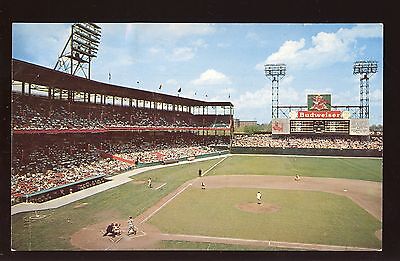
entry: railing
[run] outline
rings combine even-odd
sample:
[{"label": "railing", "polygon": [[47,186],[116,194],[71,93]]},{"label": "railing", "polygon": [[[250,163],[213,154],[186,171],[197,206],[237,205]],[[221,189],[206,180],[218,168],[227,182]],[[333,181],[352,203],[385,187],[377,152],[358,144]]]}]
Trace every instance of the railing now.
[{"label": "railing", "polygon": [[53,129],[39,130],[35,129],[27,130],[12,130],[12,134],[50,134],[73,133],[99,133],[119,131],[204,131],[230,131],[230,127],[166,127],[144,126],[134,126],[130,127],[108,127],[100,129]]}]

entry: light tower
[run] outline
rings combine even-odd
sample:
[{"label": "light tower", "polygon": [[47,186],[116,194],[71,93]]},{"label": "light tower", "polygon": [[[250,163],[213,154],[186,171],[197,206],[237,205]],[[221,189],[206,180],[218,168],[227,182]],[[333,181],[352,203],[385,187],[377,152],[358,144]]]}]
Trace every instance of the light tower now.
[{"label": "light tower", "polygon": [[353,67],[353,75],[360,75],[360,113],[359,117],[362,118],[369,118],[369,79],[373,74],[377,72],[378,65],[377,61],[355,61]]},{"label": "light tower", "polygon": [[101,28],[93,23],[76,23],[72,25],[71,32],[70,36],[60,55],[54,68],[55,70],[59,70],[74,75],[82,74],[85,78],[90,79],[91,66],[91,62],[93,58],[97,57],[97,53],[101,35]]},{"label": "light tower", "polygon": [[279,80],[281,80],[286,74],[286,65],[284,64],[266,64],[265,67],[265,76],[272,81],[272,119],[279,118],[279,94],[278,96],[279,88]]}]

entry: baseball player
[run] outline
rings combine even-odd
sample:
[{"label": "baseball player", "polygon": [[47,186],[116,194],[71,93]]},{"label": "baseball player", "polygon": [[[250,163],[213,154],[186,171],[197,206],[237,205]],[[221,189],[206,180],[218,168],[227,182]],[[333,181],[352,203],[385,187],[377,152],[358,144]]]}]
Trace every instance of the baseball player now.
[{"label": "baseball player", "polygon": [[130,216],[128,222],[128,235],[132,234],[136,235],[136,229],[134,225],[132,216]]},{"label": "baseball player", "polygon": [[262,196],[261,192],[257,192],[256,198],[257,197],[258,204],[261,204],[261,200]]}]

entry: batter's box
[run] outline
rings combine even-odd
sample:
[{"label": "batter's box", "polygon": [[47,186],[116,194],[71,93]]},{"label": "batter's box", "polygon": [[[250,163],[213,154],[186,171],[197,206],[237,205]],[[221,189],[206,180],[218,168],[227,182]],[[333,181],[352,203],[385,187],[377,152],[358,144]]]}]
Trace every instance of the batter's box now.
[{"label": "batter's box", "polygon": [[120,236],[115,238],[109,237],[109,240],[114,243],[118,243],[122,238],[122,236]]},{"label": "batter's box", "polygon": [[139,231],[134,235],[132,235],[132,234],[128,236],[130,239],[138,238],[146,235],[147,234],[143,231]]}]

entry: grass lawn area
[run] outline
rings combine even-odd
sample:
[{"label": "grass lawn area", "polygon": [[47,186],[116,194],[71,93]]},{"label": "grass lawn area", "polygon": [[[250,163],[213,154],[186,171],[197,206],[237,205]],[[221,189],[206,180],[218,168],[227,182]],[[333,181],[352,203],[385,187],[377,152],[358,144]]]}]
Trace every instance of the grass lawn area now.
[{"label": "grass lawn area", "polygon": [[226,251],[284,251],[289,251],[294,249],[283,248],[254,246],[238,245],[232,244],[212,243],[200,242],[180,241],[176,241],[172,240],[170,241],[161,241],[156,247],[157,249],[168,250],[193,250]]},{"label": "grass lawn area", "polygon": [[228,158],[209,172],[207,175],[271,175],[294,176],[296,173],[302,176],[319,177],[344,178],[382,182],[382,159],[354,158],[330,158],[308,157],[292,157],[270,156],[253,156],[235,155]]},{"label": "grass lawn area", "polygon": [[265,213],[255,213],[243,211],[236,207],[237,204],[255,202],[256,191],[252,189],[230,188],[201,190],[196,188],[190,188],[181,194],[162,209],[148,221],[156,226],[164,233],[213,236],[265,240],[324,244],[331,245],[352,246],[374,248],[381,248],[381,243],[374,235],[375,231],[381,228],[381,222],[344,196],[340,196],[328,193],[311,191],[296,191],[265,189],[261,189],[263,196],[263,201],[281,207],[277,212]]},{"label": "grass lawn area", "polygon": [[[69,241],[69,237],[75,232],[86,226],[106,220],[125,218],[131,215],[136,216],[140,214],[153,205],[163,197],[173,191],[183,183],[198,176],[198,168],[205,170],[209,168],[221,159],[210,160],[174,166],[146,172],[132,177],[134,181],[141,180],[145,181],[150,176],[154,183],[168,183],[159,190],[149,190],[145,184],[139,184],[130,182],[120,186],[72,203],[54,210],[38,211],[39,214],[48,215],[44,218],[31,223],[31,234],[30,236],[28,223],[24,223],[24,217],[34,216],[33,212],[16,214],[11,217],[12,233],[12,247],[17,250],[75,250]],[[82,207],[78,208],[75,207],[83,203],[88,203]]]}]

